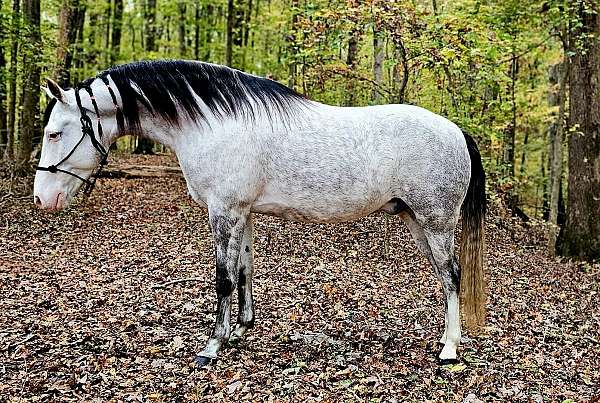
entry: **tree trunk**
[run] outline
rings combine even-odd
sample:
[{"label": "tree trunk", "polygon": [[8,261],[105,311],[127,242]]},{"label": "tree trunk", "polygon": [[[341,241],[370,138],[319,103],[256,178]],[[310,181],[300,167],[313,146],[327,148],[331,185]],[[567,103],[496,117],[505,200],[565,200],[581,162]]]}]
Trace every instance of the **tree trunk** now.
[{"label": "tree trunk", "polygon": [[81,81],[81,75],[83,68],[85,60],[84,53],[84,42],[83,35],[86,9],[85,5],[81,5],[78,12],[76,22],[76,37],[74,51],[74,55],[73,59],[74,69],[72,81],[75,83]]},{"label": "tree trunk", "polygon": [[[160,42],[160,39],[163,38],[163,32],[166,37],[166,43],[171,43],[171,16],[167,14],[157,29],[156,37],[158,38],[158,42]],[[163,45],[162,51],[157,42],[157,51],[162,54],[170,54],[172,47]]]},{"label": "tree trunk", "polygon": [[358,31],[355,29],[353,29],[350,35],[348,42],[348,46],[346,64],[348,68],[350,73],[347,79],[346,95],[344,103],[345,106],[354,106],[355,100],[355,80],[352,73],[355,69],[355,66],[358,53]]},{"label": "tree trunk", "polygon": [[87,50],[86,55],[87,53],[86,60],[87,64],[95,65],[97,63],[96,58],[97,51],[96,50],[96,33],[98,22],[98,16],[95,12],[91,11],[89,15],[89,30],[87,38]]},{"label": "tree trunk", "polygon": [[156,0],[147,0],[145,12],[146,29],[146,33],[145,50],[149,52],[154,52],[157,50],[156,43]]},{"label": "tree trunk", "polygon": [[402,41],[399,39],[395,45],[395,58],[400,61],[396,63],[393,69],[393,81],[394,95],[392,102],[400,104],[404,103],[406,99],[405,94],[406,88],[408,83],[409,75],[408,63],[406,50]]},{"label": "tree trunk", "polygon": [[144,154],[149,155],[154,154],[154,150],[153,149],[154,145],[152,140],[142,137],[138,137],[136,147],[133,153],[136,154]]},{"label": "tree trunk", "polygon": [[509,89],[509,95],[511,102],[511,121],[505,132],[503,156],[503,161],[504,163],[506,176],[513,177],[515,176],[515,172],[514,168],[515,164],[515,145],[516,123],[516,96],[515,92],[516,88],[516,80],[518,64],[518,60],[514,50],[513,51],[510,69],[510,77],[511,79]]},{"label": "tree trunk", "polygon": [[297,33],[299,5],[299,0],[292,0],[291,3],[292,14],[291,25],[287,39],[288,39],[288,51],[289,55],[288,66],[288,86],[291,88],[295,88],[296,84],[297,68],[297,51],[298,47],[297,42]]},{"label": "tree trunk", "polygon": [[522,179],[525,175],[525,171],[527,156],[527,147],[529,143],[529,136],[531,130],[533,130],[529,127],[525,129],[524,139],[523,140],[521,158],[519,172],[519,177]]},{"label": "tree trunk", "polygon": [[589,0],[574,1],[573,10],[576,14],[572,19],[580,19],[581,26],[571,31],[572,38],[569,42],[573,44],[579,42],[581,46],[571,60],[569,72],[570,90],[570,127],[574,129],[569,138],[569,165],[568,188],[567,219],[559,242],[561,254],[582,259],[600,259],[600,175],[600,8],[596,2]]},{"label": "tree trunk", "polygon": [[[245,63],[243,51],[240,55],[239,49],[241,49],[243,45],[244,16],[243,1],[239,1],[234,4],[233,10],[234,12],[234,24],[232,30],[232,62],[236,68],[245,69]],[[238,49],[238,51],[234,53],[234,49]]]},{"label": "tree trunk", "polygon": [[238,47],[242,47],[243,43],[244,14],[243,4],[243,0],[241,0],[234,4],[234,15],[235,15],[232,35],[233,41],[233,45]]},{"label": "tree trunk", "polygon": [[[148,0],[147,3],[145,12],[146,28],[146,39],[145,43],[147,52],[154,52],[157,50],[156,45],[156,0]],[[153,154],[153,142],[147,138],[139,137],[137,143],[136,149],[134,150],[134,154]]]},{"label": "tree trunk", "polygon": [[113,65],[120,59],[120,52],[122,32],[123,18],[123,0],[114,0],[113,24],[113,28],[112,32],[111,41],[110,64]]},{"label": "tree trunk", "polygon": [[136,54],[137,47],[136,46],[136,31],[134,21],[134,17],[130,14],[129,13],[127,21],[128,20],[127,26],[128,24],[131,40],[130,45],[131,43],[131,51],[134,58],[135,58]]},{"label": "tree trunk", "polygon": [[566,57],[560,65],[557,80],[559,87],[557,101],[559,108],[558,114],[554,126],[550,131],[550,188],[549,215],[548,219],[549,223],[548,250],[551,255],[556,254],[556,238],[558,233],[558,229],[557,225],[562,176],[563,164],[563,147],[566,87],[568,71],[568,60]]},{"label": "tree trunk", "polygon": [[9,82],[9,95],[7,125],[7,145],[5,155],[6,160],[12,160],[14,156],[15,130],[16,124],[16,100],[17,96],[16,92],[17,72],[18,54],[20,39],[20,20],[21,16],[20,7],[20,0],[13,0],[13,6],[11,22],[11,44],[10,59]]},{"label": "tree trunk", "polygon": [[205,20],[207,23],[206,29],[204,29],[204,54],[203,56],[204,60],[209,61],[211,60],[211,48],[213,33],[213,29],[210,27],[214,27],[214,13],[215,9],[212,4],[207,4],[205,8]]},{"label": "tree trunk", "polygon": [[227,16],[226,37],[225,65],[232,67],[233,57],[233,33],[236,16],[234,0],[228,0],[227,5]]},{"label": "tree trunk", "polygon": [[237,34],[239,41],[239,45],[242,49],[240,68],[245,70],[246,66],[247,55],[248,49],[247,50],[250,32],[250,28],[252,16],[252,0],[247,0],[247,7],[243,11],[239,9],[238,16],[238,27]]},{"label": "tree trunk", "polygon": [[105,13],[104,22],[105,29],[104,36],[104,49],[102,53],[105,55],[104,61],[107,65],[109,63],[111,58],[110,45],[110,41],[111,37],[110,33],[111,27],[112,5],[112,0],[106,0],[107,2]]},{"label": "tree trunk", "polygon": [[[260,14],[260,0],[256,0],[254,10],[254,20],[257,22]],[[251,30],[250,34],[251,36],[250,45],[254,50],[255,45],[256,35],[256,31],[258,30]]]},{"label": "tree trunk", "polygon": [[197,2],[195,5],[194,29],[194,58],[195,60],[199,60],[199,54],[200,32],[200,6]]},{"label": "tree trunk", "polygon": [[244,47],[247,47],[248,45],[250,31],[252,15],[252,10],[253,4],[252,0],[248,0],[248,5],[246,11],[245,10],[244,26],[243,43]]},{"label": "tree trunk", "polygon": [[181,168],[177,167],[146,165],[134,165],[129,164],[125,165],[110,166],[104,169],[101,174],[101,177],[106,178],[125,178],[129,179],[136,178],[147,178],[158,177],[177,176],[182,177],[182,173]]},{"label": "tree trunk", "polygon": [[184,58],[186,53],[186,3],[180,2],[178,5],[179,16],[178,27],[179,55],[180,57]]},{"label": "tree trunk", "polygon": [[26,165],[29,163],[33,149],[33,142],[35,134],[39,132],[39,122],[38,117],[39,113],[40,75],[39,59],[41,54],[39,51],[42,47],[40,32],[40,0],[23,0],[23,6],[24,24],[26,31],[24,37],[25,43],[22,49],[23,61],[23,76],[28,78],[23,82],[21,126],[19,144],[18,163],[22,169],[27,169]]},{"label": "tree trunk", "polygon": [[59,28],[56,53],[56,62],[53,71],[53,76],[61,86],[66,87],[70,86],[71,67],[73,58],[73,48],[77,35],[77,24],[81,5],[79,0],[64,0],[62,6],[59,17]]},{"label": "tree trunk", "polygon": [[[7,128],[6,89],[6,61],[4,53],[4,43],[6,35],[6,32],[3,28],[0,32],[0,152],[6,146],[7,142]],[[0,0],[0,10],[2,7],[2,0]]]},{"label": "tree trunk", "polygon": [[372,97],[375,103],[381,103],[382,97],[381,89],[383,82],[383,63],[385,55],[384,49],[385,41],[384,37],[376,22],[373,28],[374,33],[373,42],[373,67],[374,85]]}]

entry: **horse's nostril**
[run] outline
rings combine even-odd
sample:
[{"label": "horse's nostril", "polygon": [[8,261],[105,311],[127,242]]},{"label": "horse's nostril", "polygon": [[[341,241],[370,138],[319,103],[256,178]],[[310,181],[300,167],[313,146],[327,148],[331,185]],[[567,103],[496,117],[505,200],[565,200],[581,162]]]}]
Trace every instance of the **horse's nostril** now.
[{"label": "horse's nostril", "polygon": [[42,205],[41,199],[37,196],[34,197],[34,202],[37,207],[40,208]]}]

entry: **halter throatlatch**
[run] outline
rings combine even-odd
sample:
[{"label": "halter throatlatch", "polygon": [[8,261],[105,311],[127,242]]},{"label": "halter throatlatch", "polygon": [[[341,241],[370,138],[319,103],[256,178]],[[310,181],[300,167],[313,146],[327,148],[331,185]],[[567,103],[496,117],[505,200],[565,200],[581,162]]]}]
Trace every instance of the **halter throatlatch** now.
[{"label": "halter throatlatch", "polygon": [[[101,140],[103,133],[99,110],[95,97],[89,85],[78,85],[75,89],[76,102],[80,112],[80,117],[82,136],[76,144],[66,156],[56,164],[45,167],[37,166],[36,170],[54,173],[61,172],[75,177],[85,183],[84,195],[88,196],[94,188],[97,179],[100,175],[104,166],[107,164],[108,152],[96,137],[94,133],[93,126],[91,118],[87,115],[86,110],[82,105],[79,92],[82,88],[89,94],[97,119],[97,128],[98,136]],[[80,144],[82,143],[86,136],[89,136],[92,144],[100,155],[100,163],[98,167],[92,174],[88,180],[72,172],[59,168],[59,166],[69,159]],[[122,112],[117,103],[116,97],[111,87],[107,77],[100,77],[109,90],[116,112],[116,116],[119,129],[123,130],[124,120]]]}]

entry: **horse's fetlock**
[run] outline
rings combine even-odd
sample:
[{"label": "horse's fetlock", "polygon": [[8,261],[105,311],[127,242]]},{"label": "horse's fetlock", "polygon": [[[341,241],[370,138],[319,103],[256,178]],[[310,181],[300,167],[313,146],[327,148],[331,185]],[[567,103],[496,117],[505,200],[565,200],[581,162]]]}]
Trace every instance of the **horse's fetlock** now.
[{"label": "horse's fetlock", "polygon": [[248,312],[250,313],[246,313],[246,315],[239,315],[238,320],[238,325],[246,327],[248,329],[250,329],[254,327],[255,321],[254,313],[252,312]]}]

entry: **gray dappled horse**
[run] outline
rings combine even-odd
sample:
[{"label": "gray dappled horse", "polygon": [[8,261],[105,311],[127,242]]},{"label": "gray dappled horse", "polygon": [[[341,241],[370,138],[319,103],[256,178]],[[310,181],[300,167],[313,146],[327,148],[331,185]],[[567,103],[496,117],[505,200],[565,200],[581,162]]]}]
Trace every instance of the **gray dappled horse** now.
[{"label": "gray dappled horse", "polygon": [[[128,64],[112,68],[66,91],[49,79],[46,91],[51,100],[46,111],[42,152],[34,187],[34,201],[39,208],[54,210],[66,208],[83,183],[90,191],[96,178],[95,169],[106,162],[108,148],[120,135],[129,134],[144,136],[169,147],[176,153],[191,195],[196,202],[207,208],[216,250],[216,290],[218,299],[215,325],[206,347],[195,359],[200,367],[216,358],[220,347],[231,338],[240,338],[254,323],[252,292],[253,251],[252,213],[262,213],[304,222],[339,222],[357,219],[379,210],[398,215],[405,221],[419,249],[429,260],[442,284],[446,298],[445,331],[441,339],[444,345],[439,357],[442,362],[454,362],[461,335],[458,293],[462,295],[462,306],[467,324],[475,328],[483,322],[485,301],[483,279],[483,224],[485,212],[484,171],[475,141],[447,119],[416,106],[394,105],[348,108],[330,106],[309,100],[279,83],[222,66],[190,61],[155,61]],[[454,232],[462,208],[463,216],[461,265],[454,256]],[[240,311],[235,329],[230,331],[231,298],[237,286]]]}]

